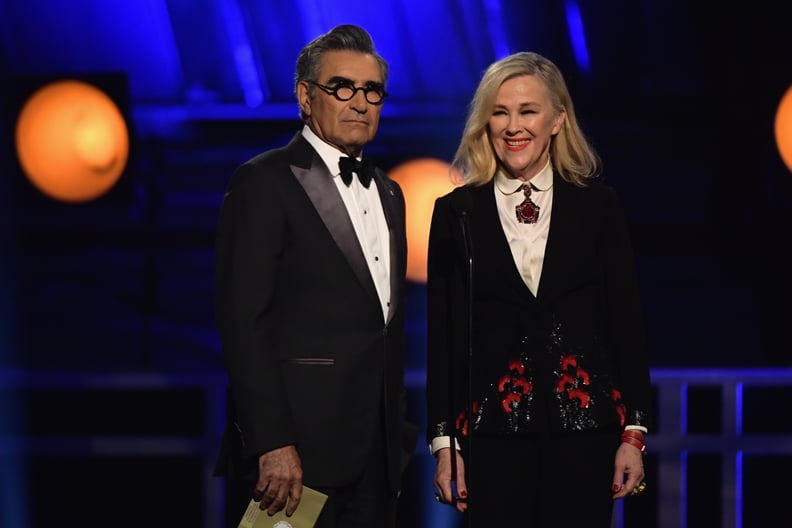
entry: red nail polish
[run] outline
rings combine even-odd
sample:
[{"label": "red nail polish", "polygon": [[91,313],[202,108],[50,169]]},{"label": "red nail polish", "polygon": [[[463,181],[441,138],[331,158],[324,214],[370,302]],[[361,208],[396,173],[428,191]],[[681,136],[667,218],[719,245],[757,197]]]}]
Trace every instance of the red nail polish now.
[{"label": "red nail polish", "polygon": [[466,491],[462,491],[461,490],[460,495],[462,498],[466,498],[467,497],[467,493]]},{"label": "red nail polish", "polygon": [[614,484],[612,488],[613,490],[613,492],[618,492],[620,490],[620,486],[618,484]]}]

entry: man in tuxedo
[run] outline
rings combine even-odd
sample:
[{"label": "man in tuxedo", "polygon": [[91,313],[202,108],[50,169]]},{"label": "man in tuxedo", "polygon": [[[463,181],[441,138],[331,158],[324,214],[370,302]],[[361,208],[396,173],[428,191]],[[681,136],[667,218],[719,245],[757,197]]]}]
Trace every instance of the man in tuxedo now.
[{"label": "man in tuxedo", "polygon": [[375,50],[370,35],[358,26],[342,25],[313,40],[301,51],[296,64],[295,90],[304,126],[286,146],[262,153],[241,165],[233,175],[221,208],[216,244],[216,294],[217,322],[230,385],[228,421],[215,474],[227,477],[227,526],[237,526],[251,497],[260,501],[260,508],[272,514],[285,508],[288,516],[298,508],[304,484],[329,495],[318,522],[317,528],[394,527],[403,454],[413,451],[416,431],[406,435],[403,369],[406,247],[404,198],[400,187],[362,156],[363,149],[375,136],[384,99],[389,66]]}]

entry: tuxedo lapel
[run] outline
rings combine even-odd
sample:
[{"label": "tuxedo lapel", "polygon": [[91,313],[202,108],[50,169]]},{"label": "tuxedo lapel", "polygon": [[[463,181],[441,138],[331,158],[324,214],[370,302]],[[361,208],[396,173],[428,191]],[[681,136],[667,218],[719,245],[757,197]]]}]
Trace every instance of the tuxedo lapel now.
[{"label": "tuxedo lapel", "polygon": [[405,286],[404,281],[399,278],[405,276],[406,247],[402,241],[406,239],[400,229],[402,216],[397,207],[398,199],[394,190],[384,173],[377,169],[375,176],[378,191],[388,227],[389,237],[390,271],[390,281],[391,301],[386,322],[390,321],[397,309],[399,300],[402,296],[401,289]]},{"label": "tuxedo lapel", "polygon": [[361,284],[373,299],[379,302],[378,296],[375,285],[369,271],[362,248],[356,235],[353,225],[331,175],[321,159],[304,139],[300,138],[307,148],[310,156],[310,165],[307,169],[295,163],[290,166],[292,172],[305,191],[332,237],[350,265]]}]

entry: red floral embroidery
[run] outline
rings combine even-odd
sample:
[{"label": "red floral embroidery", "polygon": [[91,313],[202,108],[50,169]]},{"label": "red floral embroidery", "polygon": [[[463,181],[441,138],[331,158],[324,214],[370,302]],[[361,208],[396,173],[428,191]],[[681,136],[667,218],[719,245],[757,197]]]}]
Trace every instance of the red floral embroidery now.
[{"label": "red floral embroidery", "polygon": [[512,383],[514,388],[518,388],[522,389],[522,394],[527,395],[532,392],[532,384],[526,379],[522,377],[514,379]]},{"label": "red floral embroidery", "polygon": [[513,412],[519,403],[522,396],[519,394],[511,392],[506,393],[501,402],[502,407],[505,413],[509,413]]},{"label": "red floral embroidery", "polygon": [[620,420],[620,426],[624,426],[626,422],[626,407],[621,401],[621,394],[619,390],[612,388],[611,391],[611,397],[614,402],[617,402],[616,411],[618,413]]},{"label": "red floral embroidery", "polygon": [[515,372],[521,376],[524,374],[525,368],[524,364],[519,360],[509,360],[508,367],[510,372]]},{"label": "red floral embroidery", "polygon": [[562,356],[559,363],[560,367],[560,373],[556,385],[556,390],[559,394],[565,393],[570,400],[578,400],[580,408],[584,409],[589,407],[591,400],[591,394],[583,387],[590,386],[590,375],[586,370],[578,366],[577,356],[570,354]]},{"label": "red floral embroidery", "polygon": [[[463,437],[466,437],[468,434],[469,425],[466,410],[462,410],[458,415],[456,421],[456,429],[460,432]],[[479,403],[476,401],[472,401],[472,412],[475,416],[479,411]]]},{"label": "red floral embroidery", "polygon": [[577,367],[577,357],[570,355],[562,356],[560,363],[561,370],[562,372],[566,371],[571,367]]},{"label": "red floral embroidery", "polygon": [[580,403],[580,408],[588,408],[590,403],[590,395],[582,389],[578,388],[573,388],[566,391],[570,399],[578,399]]},{"label": "red floral embroidery", "polygon": [[518,409],[519,405],[523,398],[532,394],[532,383],[524,377],[525,370],[525,366],[522,361],[513,359],[508,362],[509,373],[502,375],[498,382],[498,390],[501,396],[501,407],[505,413],[513,413]]},{"label": "red floral embroidery", "polygon": [[575,377],[569,374],[562,374],[558,379],[556,388],[559,393],[567,389],[567,386],[574,387],[576,382]]}]

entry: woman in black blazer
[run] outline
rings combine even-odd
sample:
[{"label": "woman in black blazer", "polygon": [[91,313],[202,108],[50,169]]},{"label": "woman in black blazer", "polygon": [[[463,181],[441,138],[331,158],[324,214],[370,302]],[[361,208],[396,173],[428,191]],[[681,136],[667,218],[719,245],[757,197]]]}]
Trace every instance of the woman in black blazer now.
[{"label": "woman in black blazer", "polygon": [[644,435],[648,432],[651,391],[646,345],[631,245],[623,212],[614,191],[597,180],[601,161],[581,130],[563,76],[553,63],[536,53],[519,52],[490,65],[477,89],[453,165],[464,184],[435,202],[429,245],[428,296],[427,440],[438,462],[434,480],[438,499],[465,513],[470,526],[571,527],[610,527],[614,500],[644,491]]}]

